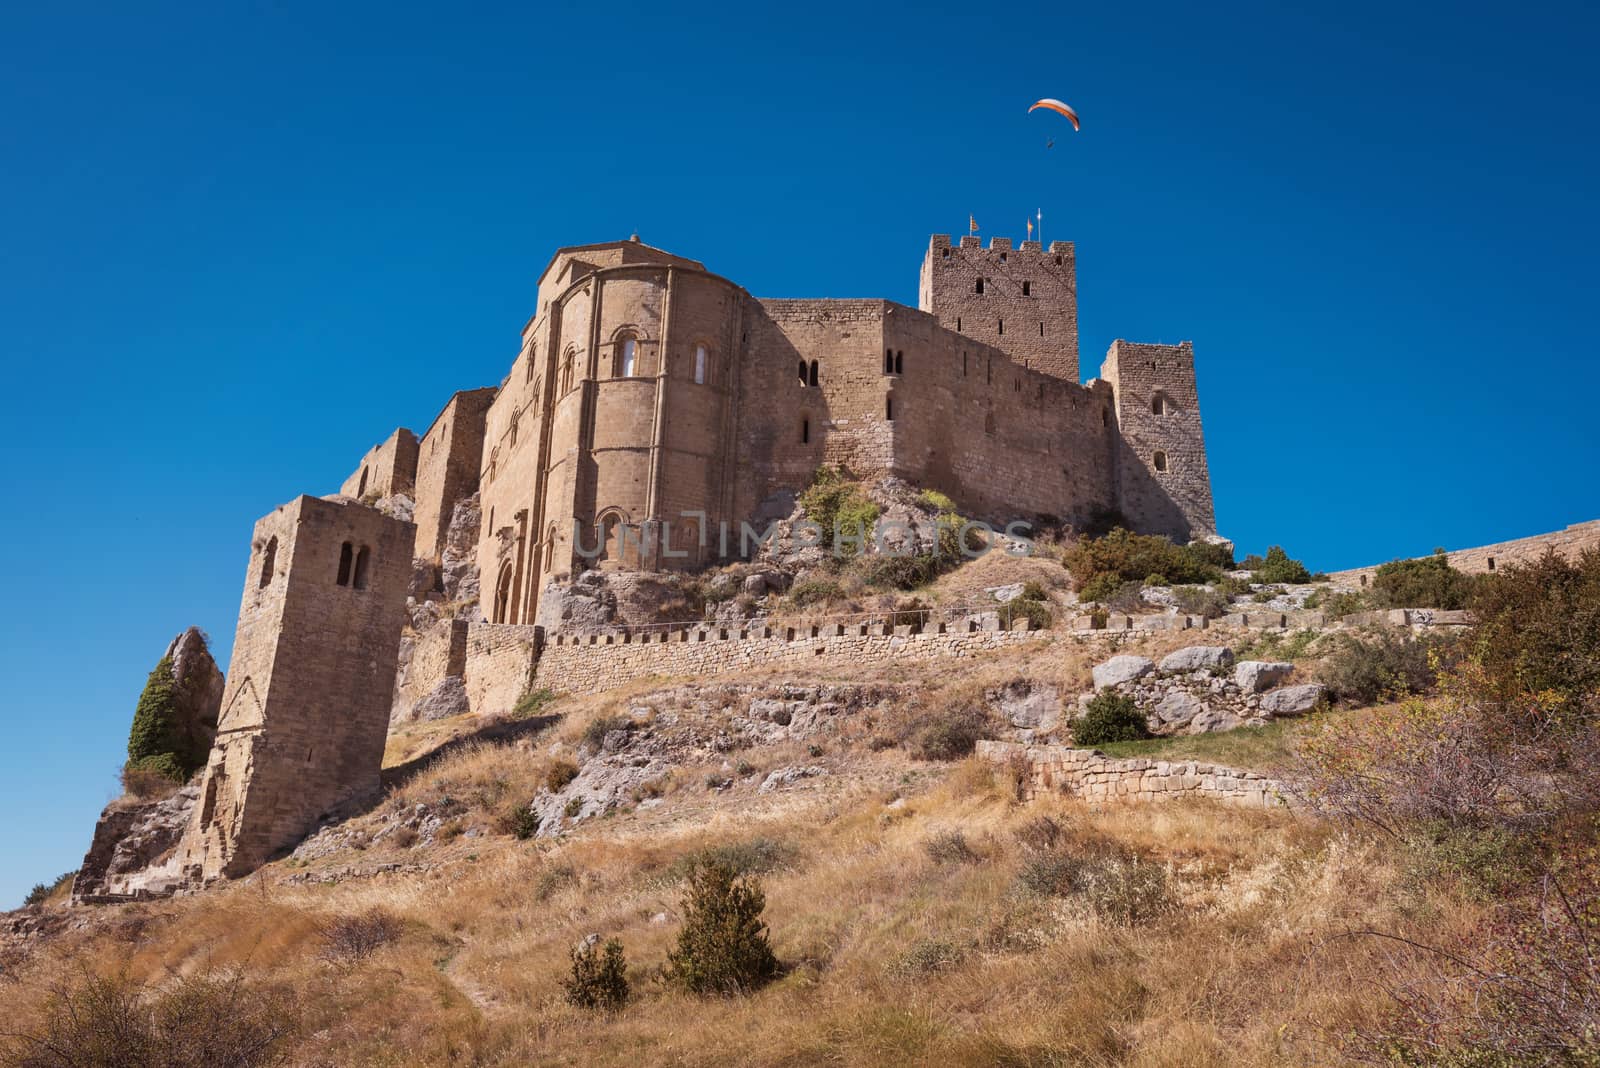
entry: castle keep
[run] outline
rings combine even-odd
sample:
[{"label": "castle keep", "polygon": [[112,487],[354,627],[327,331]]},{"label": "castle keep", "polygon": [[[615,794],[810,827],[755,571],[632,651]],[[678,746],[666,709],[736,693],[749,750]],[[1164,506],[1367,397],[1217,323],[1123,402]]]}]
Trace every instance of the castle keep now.
[{"label": "castle keep", "polygon": [[[1114,510],[1136,529],[1182,540],[1215,533],[1192,347],[1113,342],[1094,381],[1080,384],[1073,245],[932,237],[922,263],[918,309],[879,299],[759,299],[696,262],[631,240],[560,249],[539,278],[536,302],[508,374],[498,387],[455,393],[421,438],[401,428],[370,449],[334,496],[292,500],[257,523],[215,744],[174,863],[188,882],[247,873],[330,817],[375,795],[391,706],[429,701],[503,709],[563,663],[577,679],[579,662],[539,609],[545,592],[586,572],[693,570],[729,561],[719,532],[764,527],[790,514],[796,495],[826,463],[863,478],[893,476],[949,495],[966,514],[1002,525],[1015,521],[1079,524]],[[923,637],[927,650],[961,652],[1009,640],[1010,636],[941,627]],[[823,654],[847,635],[771,636],[762,655]],[[628,653],[635,672],[667,655],[664,634]],[[438,595],[468,606],[449,619],[427,609]],[[851,639],[869,652],[899,638],[862,631]]]}]

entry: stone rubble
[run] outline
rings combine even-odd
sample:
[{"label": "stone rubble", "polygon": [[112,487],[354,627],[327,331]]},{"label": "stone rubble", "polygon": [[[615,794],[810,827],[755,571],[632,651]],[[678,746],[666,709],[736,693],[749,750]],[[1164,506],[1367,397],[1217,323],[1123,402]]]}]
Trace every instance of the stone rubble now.
[{"label": "stone rubble", "polygon": [[[1223,646],[1190,646],[1166,655],[1158,666],[1145,657],[1117,655],[1093,668],[1095,692],[1109,690],[1128,696],[1145,715],[1151,733],[1159,736],[1202,733],[1244,726],[1258,726],[1278,717],[1301,715],[1314,709],[1323,701],[1324,687],[1318,682],[1276,688],[1293,674],[1292,663],[1246,661],[1235,664],[1232,650]],[[1085,710],[1093,694],[1083,694],[1078,698],[1079,715]]]}]

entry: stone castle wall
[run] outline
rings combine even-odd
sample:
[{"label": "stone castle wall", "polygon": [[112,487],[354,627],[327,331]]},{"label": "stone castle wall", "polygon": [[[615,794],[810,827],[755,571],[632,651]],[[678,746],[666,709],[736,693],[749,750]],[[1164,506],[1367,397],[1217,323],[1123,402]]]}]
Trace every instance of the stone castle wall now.
[{"label": "stone castle wall", "polygon": [[1024,800],[1030,800],[1053,793],[1076,797],[1094,803],[1121,802],[1164,802],[1204,797],[1228,805],[1256,808],[1282,807],[1292,803],[1287,790],[1281,783],[1254,772],[1201,762],[1110,758],[1097,751],[1057,745],[1026,745],[1012,742],[979,741],[976,750],[977,757],[1000,765],[1022,765]]},{"label": "stone castle wall", "polygon": [[941,326],[1008,352],[1022,365],[1075,385],[1079,383],[1077,309],[1074,245],[1070,242],[1053,242],[1048,250],[1030,239],[1015,247],[1008,238],[993,238],[985,249],[977,236],[964,236],[954,248],[946,235],[934,235],[922,266],[919,290],[919,308],[936,316]]},{"label": "stone castle wall", "polygon": [[399,428],[383,441],[368,451],[340,487],[339,494],[359,500],[370,495],[385,497],[401,494],[409,496],[414,492],[418,463],[418,440],[409,429]]},{"label": "stone castle wall", "polygon": [[1117,431],[1114,465],[1118,505],[1127,520],[1138,530],[1165,534],[1179,541],[1215,532],[1216,527],[1201,419],[1192,345],[1188,341],[1175,346],[1130,343],[1119,339],[1112,343],[1100,373],[1114,390]]},{"label": "stone castle wall", "polygon": [[[1600,519],[1568,525],[1565,530],[1473,548],[1447,552],[1450,564],[1461,571],[1476,574],[1493,572],[1508,565],[1530,563],[1537,560],[1547,551],[1552,551],[1572,561],[1585,550],[1600,549]],[[1330,580],[1337,582],[1365,586],[1373,580],[1377,569],[1376,565],[1331,573]]]},{"label": "stone castle wall", "polygon": [[[476,714],[493,716],[509,713],[524,694],[535,687],[535,668],[541,658],[541,629],[528,625],[501,625],[478,623],[467,626],[464,680],[470,707]],[[583,687],[562,682],[561,689],[582,691]]]},{"label": "stone castle wall", "polygon": [[456,503],[477,491],[488,409],[497,392],[493,387],[456,393],[436,418],[419,443],[415,485],[416,552],[418,556],[437,562],[443,552],[448,526]]}]

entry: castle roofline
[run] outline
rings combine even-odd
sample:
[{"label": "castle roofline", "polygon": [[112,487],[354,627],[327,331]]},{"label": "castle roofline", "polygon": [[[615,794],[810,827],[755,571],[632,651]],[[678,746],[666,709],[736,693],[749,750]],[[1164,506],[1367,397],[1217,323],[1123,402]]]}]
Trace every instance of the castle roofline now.
[{"label": "castle roofline", "polygon": [[558,248],[538,278],[538,284],[542,285],[549,274],[564,257],[599,251],[620,250],[626,254],[633,253],[639,254],[638,262],[653,262],[677,264],[699,270],[706,270],[703,263],[643,243],[635,236],[627,240],[613,241]]}]

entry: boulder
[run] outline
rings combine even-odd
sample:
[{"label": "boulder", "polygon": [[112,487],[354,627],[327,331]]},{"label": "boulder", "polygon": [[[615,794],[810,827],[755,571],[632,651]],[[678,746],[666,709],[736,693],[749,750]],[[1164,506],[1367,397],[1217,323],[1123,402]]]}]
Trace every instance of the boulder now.
[{"label": "boulder", "polygon": [[430,692],[416,702],[412,710],[412,718],[419,721],[431,721],[450,717],[471,711],[468,696],[462,677],[451,675],[441,679]]},{"label": "boulder", "polygon": [[1019,582],[1000,586],[986,588],[985,592],[989,593],[996,602],[1008,603],[1021,596],[1025,585]]},{"label": "boulder", "polygon": [[1196,697],[1182,690],[1171,690],[1165,694],[1152,710],[1161,730],[1166,733],[1180,732],[1199,716],[1206,712],[1204,704]]},{"label": "boulder", "polygon": [[479,496],[475,493],[456,502],[447,527],[441,561],[441,575],[443,591],[447,600],[454,603],[468,604],[478,601],[480,590],[477,555],[481,516]]},{"label": "boulder", "polygon": [[1060,725],[1061,701],[1056,687],[1019,679],[985,695],[1013,727],[1048,733]]},{"label": "boulder", "polygon": [[182,881],[171,862],[200,791],[198,785],[184,787],[160,800],[139,800],[128,797],[116,799],[101,814],[88,851],[73,884],[72,897],[80,903],[141,894],[167,894]]},{"label": "boulder", "polygon": [[1124,654],[1113,657],[1094,667],[1092,673],[1095,690],[1103,689],[1141,678],[1155,669],[1154,662],[1147,658],[1129,654]]},{"label": "boulder", "polygon": [[1293,664],[1286,662],[1266,662],[1250,660],[1239,662],[1235,668],[1234,679],[1237,686],[1247,694],[1261,693],[1286,681],[1293,673]]},{"label": "boulder", "polygon": [[1324,686],[1318,682],[1284,687],[1261,696],[1260,705],[1261,712],[1275,716],[1296,715],[1311,711],[1322,699],[1324,692]]},{"label": "boulder", "polygon": [[1234,655],[1230,648],[1223,646],[1191,646],[1173,652],[1162,659],[1158,669],[1164,674],[1174,674],[1198,671],[1208,671],[1227,667],[1233,663]]}]

